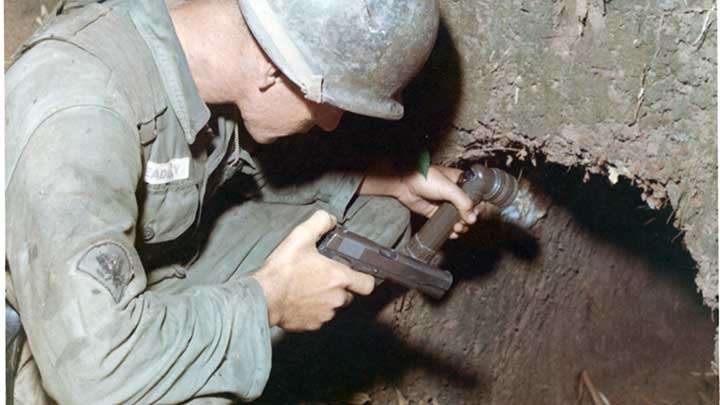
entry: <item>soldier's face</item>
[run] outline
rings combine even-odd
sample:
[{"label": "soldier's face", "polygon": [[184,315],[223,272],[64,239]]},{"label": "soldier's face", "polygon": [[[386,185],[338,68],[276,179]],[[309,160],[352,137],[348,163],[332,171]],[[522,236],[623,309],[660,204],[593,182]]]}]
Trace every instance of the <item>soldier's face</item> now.
[{"label": "soldier's face", "polygon": [[343,114],[343,110],[327,104],[319,104],[305,99],[299,89],[283,75],[279,74],[277,78],[271,85],[259,87],[250,103],[244,103],[244,108],[239,104],[245,125],[249,133],[257,142],[262,144],[271,143],[281,137],[297,134],[305,134],[317,126],[326,131],[332,131],[337,127]]}]

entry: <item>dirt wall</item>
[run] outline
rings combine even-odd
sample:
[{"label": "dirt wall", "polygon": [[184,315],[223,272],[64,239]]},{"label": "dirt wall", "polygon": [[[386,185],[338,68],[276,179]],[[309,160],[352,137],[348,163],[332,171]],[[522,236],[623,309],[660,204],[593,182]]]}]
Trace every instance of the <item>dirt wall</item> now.
[{"label": "dirt wall", "polygon": [[440,129],[434,149],[436,160],[446,162],[487,157],[517,149],[514,159],[541,159],[607,176],[609,188],[620,178],[626,178],[643,191],[643,199],[650,208],[673,207],[673,223],[698,266],[697,283],[708,306],[717,309],[717,155],[716,150],[717,109],[715,1],[703,0],[623,1],[619,0],[491,1],[445,1],[440,1],[444,25],[440,39],[445,50],[436,53],[430,74],[447,73],[434,88],[419,91],[423,96],[452,90],[453,96],[434,94],[449,105],[437,107],[435,116],[448,125],[436,124]]}]

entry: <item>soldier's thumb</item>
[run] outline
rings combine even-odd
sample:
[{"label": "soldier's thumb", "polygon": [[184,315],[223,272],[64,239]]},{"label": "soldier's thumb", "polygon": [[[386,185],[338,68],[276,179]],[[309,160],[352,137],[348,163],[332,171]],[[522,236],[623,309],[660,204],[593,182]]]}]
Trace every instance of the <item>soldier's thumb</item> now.
[{"label": "soldier's thumb", "polygon": [[300,243],[310,243],[314,244],[319,241],[322,236],[334,228],[337,222],[336,218],[325,211],[321,210],[318,210],[304,222],[297,226],[293,233]]},{"label": "soldier's thumb", "polygon": [[457,185],[449,181],[448,181],[441,184],[440,189],[445,199],[451,202],[458,210],[462,218],[466,223],[471,224],[475,222],[476,216],[473,212],[473,205],[472,201],[464,191]]}]

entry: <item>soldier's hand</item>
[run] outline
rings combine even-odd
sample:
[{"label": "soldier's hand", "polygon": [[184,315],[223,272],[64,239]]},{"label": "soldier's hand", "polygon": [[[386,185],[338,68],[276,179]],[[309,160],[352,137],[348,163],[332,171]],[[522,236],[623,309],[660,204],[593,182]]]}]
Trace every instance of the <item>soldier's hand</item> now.
[{"label": "soldier's hand", "polygon": [[258,280],[266,295],[271,326],[277,325],[288,331],[317,330],[326,322],[333,318],[337,309],[349,304],[354,294],[370,295],[374,288],[374,280],[372,276],[357,272],[344,265],[325,257],[317,251],[316,244],[323,235],[335,227],[336,219],[325,211],[317,211],[308,219],[296,227],[270,255],[263,266],[254,276]]},{"label": "soldier's hand", "polygon": [[471,224],[475,223],[483,205],[473,207],[473,203],[467,195],[457,184],[462,172],[461,170],[443,166],[434,165],[429,168],[426,178],[416,171],[400,178],[401,187],[398,189],[397,198],[412,211],[429,218],[434,214],[442,203],[446,201],[451,202],[458,210],[462,219],[455,225],[450,238],[455,239],[460,234],[467,232]]}]

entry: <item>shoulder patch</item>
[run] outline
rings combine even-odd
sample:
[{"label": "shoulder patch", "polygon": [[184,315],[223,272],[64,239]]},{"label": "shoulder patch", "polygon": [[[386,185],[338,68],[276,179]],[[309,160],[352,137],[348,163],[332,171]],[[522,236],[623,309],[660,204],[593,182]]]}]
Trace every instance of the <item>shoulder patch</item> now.
[{"label": "shoulder patch", "polygon": [[103,242],[90,247],[83,255],[77,265],[77,270],[82,272],[90,276],[102,285],[111,295],[117,304],[123,297],[126,288],[133,277],[133,273],[136,265],[130,253],[125,247],[116,242]]}]

